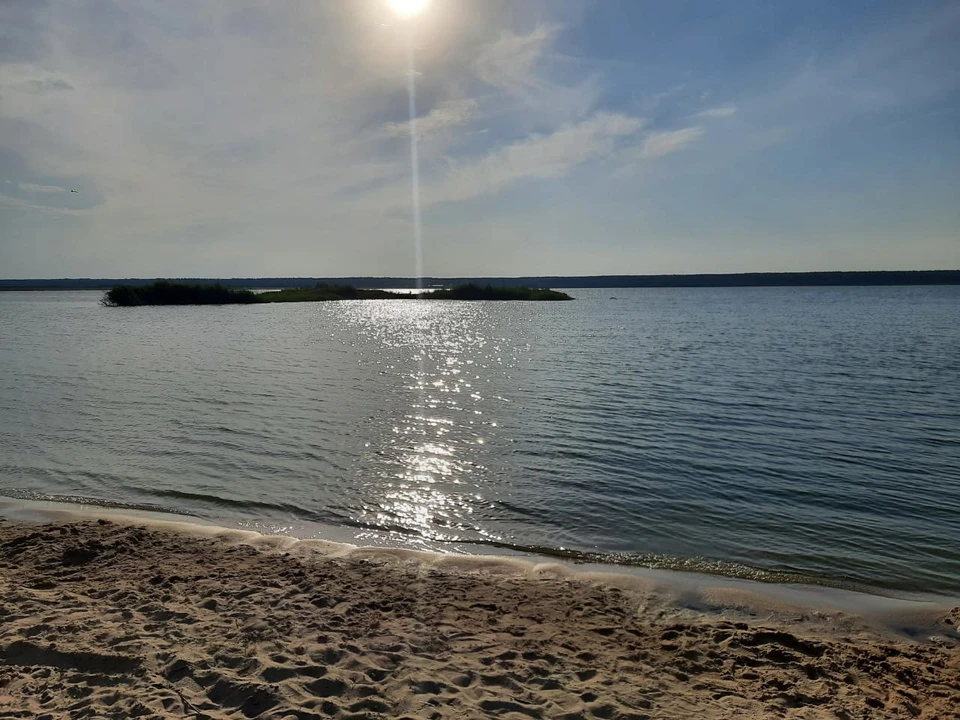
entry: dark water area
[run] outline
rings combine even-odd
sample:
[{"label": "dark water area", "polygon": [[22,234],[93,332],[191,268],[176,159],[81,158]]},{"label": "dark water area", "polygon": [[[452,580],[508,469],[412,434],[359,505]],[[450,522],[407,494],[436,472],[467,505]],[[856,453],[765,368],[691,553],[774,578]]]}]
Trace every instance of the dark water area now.
[{"label": "dark water area", "polygon": [[570,291],[572,303],[367,301],[251,306],[103,308],[92,291],[0,292],[0,495],[153,509],[269,531],[314,532],[317,527],[348,528],[359,540],[389,537],[396,544],[428,549],[519,549],[600,562],[693,570],[775,581],[800,581],[901,591],[960,592],[960,286],[905,287],[595,289]]}]

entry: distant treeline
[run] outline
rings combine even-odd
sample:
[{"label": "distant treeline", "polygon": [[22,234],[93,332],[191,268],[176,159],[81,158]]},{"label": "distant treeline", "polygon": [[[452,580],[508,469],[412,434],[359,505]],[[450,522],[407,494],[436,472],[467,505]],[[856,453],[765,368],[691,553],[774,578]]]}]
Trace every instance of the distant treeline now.
[{"label": "distant treeline", "polygon": [[[421,280],[424,287],[446,287],[470,284],[498,287],[573,288],[682,287],[847,286],[862,285],[947,285],[960,284],[960,270],[936,270],[932,271],[873,271],[670,275],[549,276],[456,278],[426,277]],[[177,278],[176,281],[199,285],[219,284],[228,288],[279,289],[321,285],[351,286],[358,288],[413,288],[418,285],[415,278],[386,277],[296,278],[286,277],[263,277],[259,278]],[[119,285],[144,286],[154,283],[154,279],[67,278],[63,279],[0,279],[0,290],[91,289],[108,289]]]}]

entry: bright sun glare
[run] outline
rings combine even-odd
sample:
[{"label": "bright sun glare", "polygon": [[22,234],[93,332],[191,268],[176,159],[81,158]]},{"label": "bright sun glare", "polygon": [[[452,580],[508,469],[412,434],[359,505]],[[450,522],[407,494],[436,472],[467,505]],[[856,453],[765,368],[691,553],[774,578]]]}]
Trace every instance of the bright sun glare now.
[{"label": "bright sun glare", "polygon": [[429,0],[387,0],[389,5],[396,11],[401,14],[407,16],[414,16],[421,12],[429,2]]}]

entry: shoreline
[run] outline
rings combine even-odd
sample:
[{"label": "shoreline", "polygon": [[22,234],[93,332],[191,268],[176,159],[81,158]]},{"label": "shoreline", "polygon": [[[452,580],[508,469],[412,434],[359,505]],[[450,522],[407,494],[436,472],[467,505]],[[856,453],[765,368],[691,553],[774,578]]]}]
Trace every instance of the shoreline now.
[{"label": "shoreline", "polygon": [[[232,287],[277,288],[297,287],[305,283],[348,284],[366,288],[416,288],[418,280],[425,285],[443,285],[469,283],[504,285],[540,285],[567,288],[599,288],[604,289],[638,287],[668,288],[711,287],[834,287],[955,285],[960,283],[960,269],[926,269],[922,270],[858,270],[668,274],[646,275],[612,275],[566,276],[553,275],[523,276],[445,277],[425,276],[421,278],[382,276],[205,278],[175,278],[179,281],[211,283],[219,282]],[[156,278],[0,278],[0,290],[43,290],[106,289],[122,283],[149,284]]]},{"label": "shoreline", "polygon": [[[0,520],[0,715],[7,717],[127,717],[137,715],[202,718],[459,718],[464,717],[637,719],[687,717],[960,717],[960,637],[956,633],[960,609],[903,607],[873,615],[813,610],[767,596],[764,606],[742,590],[672,586],[651,577],[595,572],[517,558],[447,555],[270,536],[200,524],[72,513],[45,524]],[[902,633],[905,618],[913,617],[914,636]],[[877,620],[900,617],[900,631]],[[946,632],[924,636],[935,626]]]},{"label": "shoreline", "polygon": [[[468,543],[419,547],[395,539],[388,533],[311,523],[283,528],[294,532],[276,532],[272,525],[256,523],[230,525],[203,517],[142,509],[15,498],[0,496],[0,519],[25,524],[69,523],[104,519],[124,525],[142,525],[152,529],[167,530],[198,537],[221,538],[263,549],[311,548],[339,556],[354,553],[415,558],[425,565],[462,562],[468,564],[512,564],[519,568],[547,568],[574,578],[612,580],[627,586],[655,587],[661,592],[675,597],[706,598],[700,604],[720,603],[714,610],[722,611],[729,602],[748,611],[765,612],[771,607],[806,612],[842,612],[881,620],[882,626],[892,626],[885,616],[925,611],[931,617],[960,604],[960,595],[891,589],[866,585],[844,585],[816,582],[767,580],[714,573],[632,565],[577,561],[558,556]],[[307,538],[295,532],[309,528],[318,534]]]}]

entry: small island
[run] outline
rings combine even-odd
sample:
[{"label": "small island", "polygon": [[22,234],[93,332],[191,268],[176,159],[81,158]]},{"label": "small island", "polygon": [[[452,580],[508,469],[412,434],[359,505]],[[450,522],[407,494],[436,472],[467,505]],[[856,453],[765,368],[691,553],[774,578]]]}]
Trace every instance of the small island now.
[{"label": "small island", "polygon": [[127,307],[157,305],[211,305],[361,300],[405,299],[483,301],[553,301],[574,299],[565,293],[543,288],[481,286],[473,283],[425,291],[418,294],[403,293],[341,285],[319,284],[315,286],[257,293],[244,289],[229,288],[220,284],[204,285],[183,284],[160,280],[145,286],[119,285],[106,292],[101,302],[107,307]]}]

